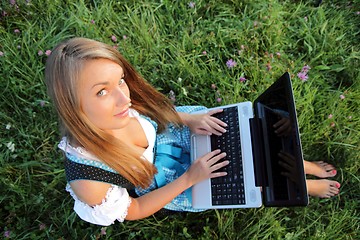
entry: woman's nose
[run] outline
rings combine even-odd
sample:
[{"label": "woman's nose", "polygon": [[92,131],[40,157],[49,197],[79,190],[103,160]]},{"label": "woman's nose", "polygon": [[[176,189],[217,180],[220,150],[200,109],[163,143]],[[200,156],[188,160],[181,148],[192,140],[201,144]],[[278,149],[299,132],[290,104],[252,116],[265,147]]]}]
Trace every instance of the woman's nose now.
[{"label": "woman's nose", "polygon": [[129,103],[130,101],[129,93],[128,91],[123,89],[117,88],[115,98],[116,98],[116,102],[117,106],[122,106]]}]

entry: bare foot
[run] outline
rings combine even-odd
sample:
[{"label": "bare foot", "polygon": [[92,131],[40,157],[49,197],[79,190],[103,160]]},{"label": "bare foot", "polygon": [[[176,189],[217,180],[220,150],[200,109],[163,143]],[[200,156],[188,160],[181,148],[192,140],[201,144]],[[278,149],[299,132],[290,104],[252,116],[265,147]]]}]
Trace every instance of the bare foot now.
[{"label": "bare foot", "polygon": [[314,162],[304,161],[304,165],[305,173],[308,174],[316,176],[322,178],[333,177],[335,176],[337,172],[334,166],[325,162],[321,161]]},{"label": "bare foot", "polygon": [[338,194],[339,192],[340,185],[341,184],[336,181],[334,181],[326,179],[321,179],[317,180],[306,180],[308,193],[311,196],[323,198],[329,198],[334,196]]}]

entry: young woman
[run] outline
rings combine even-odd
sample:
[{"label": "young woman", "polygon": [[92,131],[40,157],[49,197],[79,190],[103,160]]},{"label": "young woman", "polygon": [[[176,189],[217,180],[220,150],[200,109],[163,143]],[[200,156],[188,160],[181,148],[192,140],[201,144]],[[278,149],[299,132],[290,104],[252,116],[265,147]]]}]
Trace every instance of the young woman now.
[{"label": "young woman", "polygon": [[[216,150],[201,157],[191,164],[188,156],[190,145],[190,130],[200,134],[213,134],[220,135],[226,131],[227,124],[211,116],[221,110],[211,111],[207,114],[195,115],[190,113],[204,108],[199,106],[174,107],[168,99],[145,81],[117,50],[103,43],[83,38],[74,38],[61,43],[53,50],[46,63],[45,76],[49,94],[52,99],[60,119],[63,137],[59,145],[65,154],[65,170],[68,183],[66,188],[75,201],[74,210],[84,220],[92,223],[106,226],[118,221],[141,219],[153,214],[163,208],[176,211],[200,211],[192,208],[186,190],[193,185],[205,179],[224,176],[227,172],[215,171],[230,163],[226,160],[226,154]],[[313,194],[322,197],[329,197],[338,194],[337,182],[324,179],[326,182],[320,190],[316,190]],[[312,174],[322,173],[326,177],[335,175],[332,166],[325,163],[311,163],[314,165],[305,165]]]}]

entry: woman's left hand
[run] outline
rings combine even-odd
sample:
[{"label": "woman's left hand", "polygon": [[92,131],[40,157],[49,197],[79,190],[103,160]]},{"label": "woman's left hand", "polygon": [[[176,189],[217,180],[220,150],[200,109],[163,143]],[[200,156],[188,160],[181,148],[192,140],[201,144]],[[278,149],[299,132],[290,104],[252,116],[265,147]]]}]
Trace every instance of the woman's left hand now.
[{"label": "woman's left hand", "polygon": [[217,118],[212,116],[212,115],[223,111],[222,109],[214,109],[216,110],[212,110],[207,113],[203,114],[193,114],[179,113],[180,116],[184,122],[190,129],[193,133],[205,135],[210,135],[214,134],[216,135],[220,135],[226,132],[225,126],[227,128],[227,124]]}]

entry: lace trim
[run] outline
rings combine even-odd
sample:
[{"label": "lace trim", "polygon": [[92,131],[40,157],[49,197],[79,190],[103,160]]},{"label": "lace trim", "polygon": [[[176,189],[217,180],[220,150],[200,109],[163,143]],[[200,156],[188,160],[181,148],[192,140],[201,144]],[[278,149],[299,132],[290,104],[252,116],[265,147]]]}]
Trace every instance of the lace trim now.
[{"label": "lace trim", "polygon": [[[106,205],[111,205],[118,202],[119,200],[111,196],[111,194],[115,191],[122,189],[116,185],[111,185],[107,191],[106,195],[103,200],[102,198],[102,203],[94,206],[91,206],[85,203],[79,199],[73,191],[69,183],[66,186],[66,191],[69,192],[73,199],[78,203],[80,203],[81,207],[85,209],[88,209],[89,207],[94,211],[96,215],[103,215],[102,208],[105,208]],[[125,219],[128,213],[128,209],[130,206],[132,202],[132,200],[130,196],[128,196],[127,205],[125,210],[121,216],[115,219],[119,221],[119,222],[123,222]],[[113,221],[112,224],[114,223]]]}]

